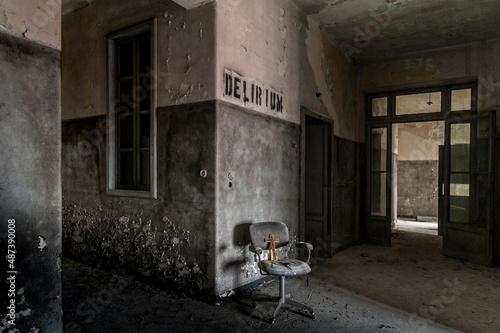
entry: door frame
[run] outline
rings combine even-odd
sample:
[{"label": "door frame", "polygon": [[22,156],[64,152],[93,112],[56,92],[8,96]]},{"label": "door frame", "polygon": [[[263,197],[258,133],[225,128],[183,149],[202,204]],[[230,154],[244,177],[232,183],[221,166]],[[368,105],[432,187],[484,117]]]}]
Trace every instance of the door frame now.
[{"label": "door frame", "polygon": [[[398,123],[422,122],[435,121],[445,121],[452,119],[459,118],[465,116],[478,114],[477,109],[477,80],[468,80],[464,81],[458,80],[458,81],[430,86],[401,88],[396,90],[388,90],[384,92],[368,93],[366,96],[366,129],[365,142],[367,146],[366,157],[367,159],[366,178],[367,185],[365,211],[365,219],[366,223],[365,227],[366,241],[373,244],[391,246],[391,226],[392,204],[391,195],[392,187],[390,183],[392,181],[392,132],[392,125]],[[386,202],[387,208],[385,217],[371,216],[371,157],[372,153],[371,140],[371,130],[374,128],[381,128],[386,127],[388,132],[387,139],[387,149],[390,150],[391,154],[387,153],[387,179],[389,183],[386,188],[387,194],[387,198]],[[402,95],[420,94],[434,92],[441,92],[441,112],[409,114],[402,114],[398,115],[396,112],[396,97]],[[451,92],[458,89],[471,89],[471,102],[470,109],[461,111],[451,111]],[[382,114],[372,115],[372,100],[376,98],[386,98],[386,112]],[[369,225],[371,220],[376,221],[375,225]],[[382,225],[384,219],[386,224]]]},{"label": "door frame", "polygon": [[300,138],[300,174],[299,191],[300,195],[299,210],[299,238],[305,241],[314,241],[310,240],[304,239],[305,233],[305,167],[305,160],[306,154],[305,149],[306,137],[307,117],[311,117],[318,121],[325,123],[328,127],[328,131],[327,138],[328,142],[326,158],[328,162],[326,175],[328,176],[327,182],[328,186],[326,199],[327,201],[327,227],[325,244],[328,256],[331,257],[332,253],[332,222],[334,197],[333,184],[333,142],[334,136],[333,132],[334,126],[334,121],[326,116],[314,112],[304,107],[301,107]]}]

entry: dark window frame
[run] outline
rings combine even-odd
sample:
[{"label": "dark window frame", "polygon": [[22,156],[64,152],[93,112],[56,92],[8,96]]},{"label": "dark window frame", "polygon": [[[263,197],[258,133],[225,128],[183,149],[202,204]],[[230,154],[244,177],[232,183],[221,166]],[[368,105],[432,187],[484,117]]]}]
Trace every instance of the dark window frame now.
[{"label": "dark window frame", "polygon": [[[381,122],[407,122],[422,121],[423,118],[426,121],[443,120],[452,116],[458,116],[461,114],[474,114],[478,112],[477,107],[477,102],[478,82],[475,80],[465,83],[443,84],[432,86],[408,89],[388,90],[383,92],[367,94],[366,105],[366,111],[367,121],[372,123]],[[396,114],[396,96],[410,95],[422,93],[432,93],[435,92],[441,92],[441,112],[409,114]],[[455,111],[451,111],[451,91],[460,89],[471,89],[471,104],[470,109]],[[379,97],[388,97],[388,109],[385,116],[372,116],[372,99]]]},{"label": "dark window frame", "polygon": [[[156,79],[156,18],[108,35],[108,155],[108,187],[106,192],[110,195],[155,198],[157,194],[156,177]],[[149,59],[143,63],[140,57],[145,54],[149,54]],[[132,135],[122,135],[125,126]],[[128,44],[130,48],[125,55],[121,54]],[[149,120],[149,124],[145,126],[140,122]],[[145,52],[140,51],[145,47],[150,49]],[[121,65],[122,61],[126,63],[125,67]],[[128,82],[128,88],[123,87]],[[127,73],[121,73],[125,69]]]}]

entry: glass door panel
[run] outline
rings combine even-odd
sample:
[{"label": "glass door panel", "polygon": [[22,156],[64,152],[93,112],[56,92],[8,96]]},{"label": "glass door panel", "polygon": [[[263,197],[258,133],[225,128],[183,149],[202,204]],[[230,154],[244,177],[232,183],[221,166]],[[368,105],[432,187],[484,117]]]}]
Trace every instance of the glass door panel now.
[{"label": "glass door panel", "polygon": [[446,197],[443,242],[443,254],[468,261],[486,265],[491,264],[492,256],[492,241],[491,228],[493,172],[493,147],[495,131],[495,112],[487,112],[474,115],[465,115],[459,120],[453,120],[447,121],[447,131],[445,147],[448,156],[446,176],[447,193]]}]

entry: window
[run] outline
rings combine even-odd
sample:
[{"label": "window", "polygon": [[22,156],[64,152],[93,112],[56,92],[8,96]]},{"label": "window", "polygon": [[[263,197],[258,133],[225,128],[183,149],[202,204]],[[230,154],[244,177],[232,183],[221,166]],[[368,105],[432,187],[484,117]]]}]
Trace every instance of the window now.
[{"label": "window", "polygon": [[441,86],[418,88],[407,90],[399,90],[375,93],[367,96],[367,119],[375,121],[395,120],[408,121],[409,118],[414,121],[429,120],[440,120],[444,119],[448,116],[459,116],[460,113],[469,114],[477,112],[477,82],[471,82],[469,83],[460,83]]},{"label": "window", "polygon": [[109,129],[108,144],[108,193],[118,195],[156,197],[155,138],[156,129],[155,118],[155,93],[154,74],[155,54],[153,20],[108,36],[109,94],[110,108],[108,118]]}]

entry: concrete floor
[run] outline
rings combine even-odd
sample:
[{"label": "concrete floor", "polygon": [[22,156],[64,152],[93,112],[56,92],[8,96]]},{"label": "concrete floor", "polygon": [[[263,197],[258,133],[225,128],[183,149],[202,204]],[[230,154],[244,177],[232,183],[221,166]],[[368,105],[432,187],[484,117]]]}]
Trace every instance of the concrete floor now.
[{"label": "concrete floor", "polygon": [[395,230],[401,231],[421,233],[432,235],[438,235],[438,226],[437,222],[423,222],[414,220],[402,219],[398,218],[397,225]]},{"label": "concrete floor", "polygon": [[[285,306],[278,315],[276,323],[271,326],[266,320],[272,312],[274,305],[263,303],[256,309],[251,308],[250,295],[239,295],[229,302],[216,306],[185,296],[139,283],[124,272],[106,273],[67,259],[63,260],[63,300],[65,332],[208,332],[302,332],[455,332],[451,327],[464,332],[500,332],[500,323],[496,318],[500,303],[500,273],[498,268],[488,268],[460,262],[440,255],[440,237],[398,231],[394,234],[393,245],[390,249],[365,244],[348,249],[329,259],[313,261],[308,288],[305,278],[287,278],[287,293],[291,293],[294,299],[314,307],[318,319],[312,320],[303,312]],[[254,295],[265,294],[278,295],[278,281],[271,281],[252,291]],[[447,282],[452,293],[446,294]]]}]

